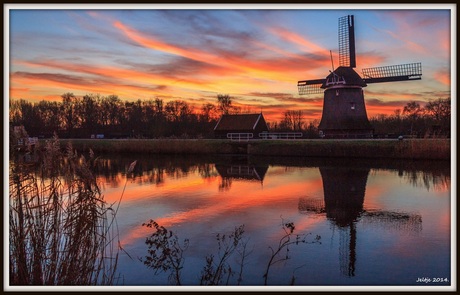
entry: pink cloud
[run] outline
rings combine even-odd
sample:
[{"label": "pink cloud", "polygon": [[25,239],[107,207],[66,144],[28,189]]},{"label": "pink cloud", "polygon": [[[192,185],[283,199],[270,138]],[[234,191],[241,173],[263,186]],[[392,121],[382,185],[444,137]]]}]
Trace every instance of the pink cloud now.
[{"label": "pink cloud", "polygon": [[440,71],[442,70],[435,72],[434,75],[435,80],[439,82],[444,85],[450,86],[451,84],[450,73],[447,71]]},{"label": "pink cloud", "polygon": [[306,52],[322,54],[326,56],[329,54],[329,50],[326,49],[306,39],[302,36],[293,32],[280,27],[272,27],[268,29],[268,30],[279,38],[290,42],[299,45],[299,48]]}]

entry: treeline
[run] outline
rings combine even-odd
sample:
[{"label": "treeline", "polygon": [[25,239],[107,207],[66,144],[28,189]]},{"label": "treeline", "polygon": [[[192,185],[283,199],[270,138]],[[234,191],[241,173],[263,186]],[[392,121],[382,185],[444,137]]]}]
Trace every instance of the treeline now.
[{"label": "treeline", "polygon": [[419,138],[450,138],[451,126],[451,98],[449,97],[444,99],[440,98],[430,101],[423,106],[416,102],[410,102],[405,105],[402,110],[397,108],[392,115],[378,115],[370,118],[370,122],[374,129],[374,136],[379,137],[389,135],[407,135]]},{"label": "treeline", "polygon": [[[203,104],[199,109],[182,100],[176,100],[165,102],[161,99],[129,101],[122,101],[117,95],[101,96],[97,94],[89,94],[80,98],[71,93],[64,93],[60,102],[43,100],[39,102],[33,103],[23,99],[9,101],[9,118],[10,126],[23,126],[30,136],[50,138],[55,132],[61,138],[87,138],[101,134],[106,138],[212,138],[215,125],[222,114],[232,114],[248,112],[232,104],[233,98],[228,95],[221,94],[217,95],[216,104],[210,103]],[[402,110],[398,109],[391,115],[380,115],[370,118],[376,137],[397,135],[409,135],[415,137],[450,137],[451,101],[450,97],[445,99],[440,98],[428,102],[424,107],[415,102],[409,102]],[[307,122],[301,110],[288,110],[283,113],[283,119],[278,122],[267,122],[271,132],[304,132],[304,138],[318,138],[319,119]]]},{"label": "treeline", "polygon": [[[10,101],[9,115],[10,125],[14,126],[23,125],[29,135],[36,136],[50,137],[56,132],[60,138],[88,138],[92,135],[102,134],[109,138],[125,138],[129,137],[142,138],[179,137],[188,138],[206,137],[211,136],[215,125],[223,107],[228,107],[225,102],[219,105],[205,104],[198,110],[183,100],[176,100],[165,103],[162,99],[127,101],[123,101],[116,95],[103,96],[91,94],[78,98],[72,93],[64,93],[61,102],[43,100],[37,103],[33,103],[23,99]],[[224,94],[217,97],[225,97]]]}]

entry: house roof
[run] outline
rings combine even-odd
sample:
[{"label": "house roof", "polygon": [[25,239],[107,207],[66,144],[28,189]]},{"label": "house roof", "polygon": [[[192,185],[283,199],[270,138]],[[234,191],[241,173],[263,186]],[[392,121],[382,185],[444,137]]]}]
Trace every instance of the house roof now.
[{"label": "house roof", "polygon": [[222,116],[215,126],[214,131],[219,131],[240,130],[254,130],[258,123],[262,119],[265,125],[265,119],[264,121],[263,116],[260,112],[260,114],[248,114],[226,115],[222,115]]}]

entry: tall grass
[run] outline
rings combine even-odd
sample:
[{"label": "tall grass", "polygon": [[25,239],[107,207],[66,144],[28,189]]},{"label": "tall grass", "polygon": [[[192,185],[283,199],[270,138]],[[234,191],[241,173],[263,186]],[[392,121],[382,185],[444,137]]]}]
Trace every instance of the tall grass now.
[{"label": "tall grass", "polygon": [[92,153],[88,160],[76,153],[70,144],[65,152],[61,151],[58,138],[46,142],[41,164],[38,168],[22,163],[10,162],[9,181],[9,285],[109,285],[114,282],[118,258],[117,232],[114,226],[115,212],[104,200],[90,167],[95,159]]}]

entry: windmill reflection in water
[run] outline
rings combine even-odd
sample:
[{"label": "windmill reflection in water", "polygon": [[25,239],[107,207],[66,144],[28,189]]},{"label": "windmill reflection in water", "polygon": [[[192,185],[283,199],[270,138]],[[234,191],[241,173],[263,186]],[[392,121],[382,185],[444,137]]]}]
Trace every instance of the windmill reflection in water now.
[{"label": "windmill reflection in water", "polygon": [[362,168],[334,167],[319,167],[323,183],[324,196],[324,200],[308,198],[300,198],[298,206],[300,213],[307,214],[312,213],[321,214],[325,214],[327,219],[331,221],[332,225],[338,227],[340,233],[339,248],[340,270],[343,275],[351,277],[355,276],[355,266],[357,255],[356,251],[357,239],[357,223],[359,222],[366,226],[379,227],[384,229],[419,233],[422,228],[422,219],[420,215],[411,213],[376,210],[367,210],[363,207],[367,180],[370,168]]}]

